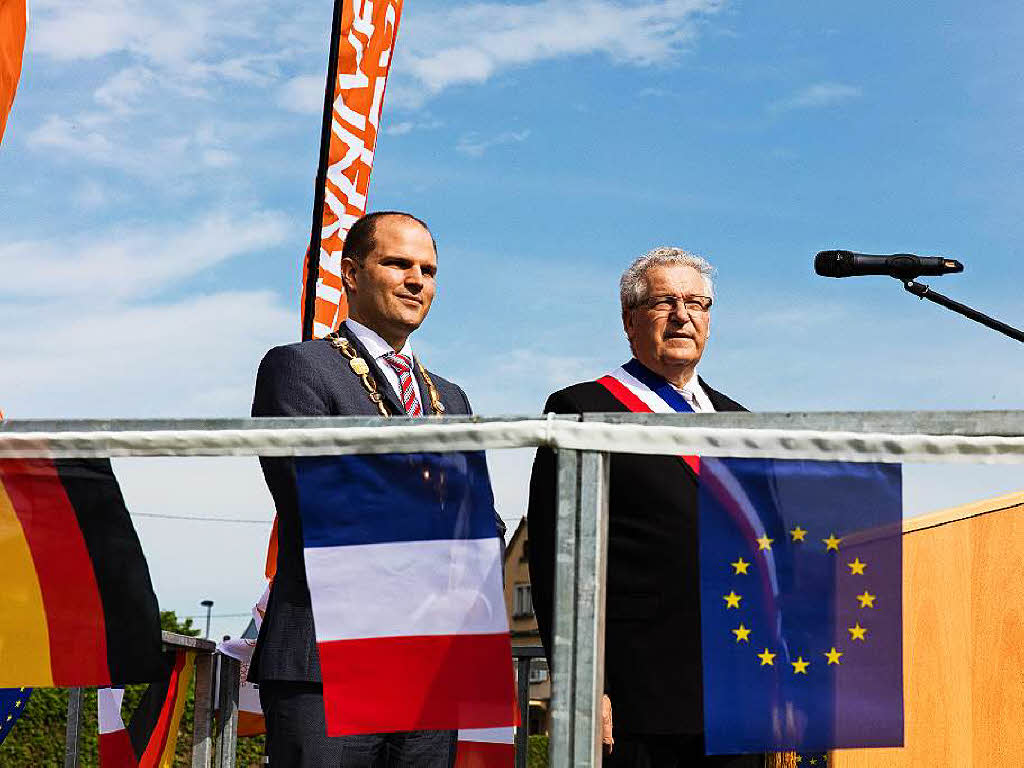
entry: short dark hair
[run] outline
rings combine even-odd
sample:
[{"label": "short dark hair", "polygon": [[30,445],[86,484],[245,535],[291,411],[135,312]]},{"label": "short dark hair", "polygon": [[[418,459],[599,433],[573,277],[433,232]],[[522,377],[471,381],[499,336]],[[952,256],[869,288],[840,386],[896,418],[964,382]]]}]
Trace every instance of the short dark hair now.
[{"label": "short dark hair", "polygon": [[346,236],[343,246],[342,257],[350,259],[361,266],[365,264],[366,259],[376,247],[375,231],[378,219],[391,216],[405,217],[418,223],[430,234],[435,254],[437,253],[437,244],[428,226],[424,221],[409,213],[400,211],[379,211],[362,216],[352,226]]}]

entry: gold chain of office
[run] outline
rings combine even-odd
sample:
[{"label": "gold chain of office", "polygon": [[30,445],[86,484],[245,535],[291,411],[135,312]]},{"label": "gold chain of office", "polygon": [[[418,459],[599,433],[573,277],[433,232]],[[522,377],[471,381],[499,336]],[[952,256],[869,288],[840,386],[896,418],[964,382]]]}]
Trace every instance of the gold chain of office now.
[{"label": "gold chain of office", "polygon": [[[342,355],[347,359],[351,370],[359,377],[364,388],[367,392],[369,398],[376,406],[382,416],[387,417],[392,415],[385,404],[384,397],[380,392],[376,382],[373,378],[368,364],[363,358],[359,356],[351,343],[336,330],[324,338]],[[413,356],[414,362],[427,386],[431,407],[435,415],[443,415],[445,409],[433,380],[417,357]]]}]

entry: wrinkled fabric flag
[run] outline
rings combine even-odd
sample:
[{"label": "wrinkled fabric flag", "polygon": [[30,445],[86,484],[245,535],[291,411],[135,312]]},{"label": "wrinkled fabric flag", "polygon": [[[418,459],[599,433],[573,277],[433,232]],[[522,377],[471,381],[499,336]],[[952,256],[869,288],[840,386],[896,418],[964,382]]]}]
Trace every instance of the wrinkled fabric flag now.
[{"label": "wrinkled fabric flag", "polygon": [[513,768],[515,760],[514,730],[511,726],[501,728],[477,729],[461,729],[458,734],[455,768]]},{"label": "wrinkled fabric flag", "polygon": [[402,11],[403,0],[336,0],[328,71],[332,76],[332,100],[323,117],[320,157],[314,200],[314,220],[310,243],[304,261],[302,301],[302,339],[320,338],[334,330],[347,314],[347,304],[341,279],[340,262],[344,240],[353,223],[367,211],[367,197],[388,75]]},{"label": "wrinkled fabric flag", "polygon": [[0,686],[107,686],[151,681],[163,675],[161,637],[157,602],[143,552],[108,459],[4,459],[0,461],[0,563],[4,564],[6,579],[0,605]]},{"label": "wrinkled fabric flag", "polygon": [[28,9],[27,0],[0,0],[0,143],[2,141],[21,75],[28,19]]},{"label": "wrinkled fabric flag", "polygon": [[0,743],[1,745],[25,710],[28,701],[32,692],[32,688],[16,688],[0,689]]},{"label": "wrinkled fabric flag", "polygon": [[483,452],[300,458],[295,461],[305,560],[322,674],[328,735],[508,726],[515,724],[515,699],[510,641],[502,587],[502,568],[491,489]]},{"label": "wrinkled fabric flag", "polygon": [[708,754],[778,751],[820,752],[834,748],[897,747],[903,744],[902,657],[902,501],[900,465],[756,459],[704,459],[701,463],[699,498],[701,607],[706,742]]}]

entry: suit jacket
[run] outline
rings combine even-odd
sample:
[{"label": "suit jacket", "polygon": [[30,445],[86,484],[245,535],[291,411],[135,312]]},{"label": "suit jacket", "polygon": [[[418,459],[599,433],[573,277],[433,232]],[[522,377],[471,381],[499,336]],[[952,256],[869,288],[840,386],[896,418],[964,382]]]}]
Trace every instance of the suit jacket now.
[{"label": "suit jacket", "polygon": [[[261,465],[278,513],[278,551],[277,570],[250,668],[249,680],[321,681],[320,664],[316,647],[311,605],[304,564],[301,524],[298,505],[294,464],[291,458],[260,458]],[[252,411],[253,417],[380,416],[377,408],[344,357],[327,340],[313,340],[273,348],[263,357],[257,376]],[[404,415],[404,409],[386,378],[355,336],[342,326],[342,331],[367,363],[391,413]],[[461,387],[430,372],[447,414],[458,415],[471,413],[469,401]],[[417,368],[413,367],[425,409],[429,409],[428,389]],[[503,537],[504,529],[499,518],[499,532]]]},{"label": "suit jacket", "polygon": [[[605,689],[611,699],[616,732],[637,734],[696,734],[703,733],[697,527],[697,477],[679,456],[611,454],[605,646]],[[534,463],[529,496],[529,555],[533,602],[545,650],[551,659],[556,509],[555,454],[549,449],[539,449]],[[601,384],[590,382],[573,385],[550,396],[544,411],[565,414],[592,412],[619,412],[628,410]],[[745,408],[700,381],[716,411],[737,411]]]}]

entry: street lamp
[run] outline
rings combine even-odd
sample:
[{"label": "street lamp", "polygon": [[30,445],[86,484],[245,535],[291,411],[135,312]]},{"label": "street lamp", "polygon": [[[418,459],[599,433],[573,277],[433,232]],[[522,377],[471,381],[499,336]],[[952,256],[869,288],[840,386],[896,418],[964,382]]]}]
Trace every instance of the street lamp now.
[{"label": "street lamp", "polygon": [[205,638],[209,639],[210,627],[211,611],[214,601],[208,599],[201,601],[200,605],[206,608],[206,623]]}]

